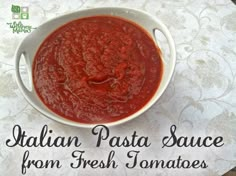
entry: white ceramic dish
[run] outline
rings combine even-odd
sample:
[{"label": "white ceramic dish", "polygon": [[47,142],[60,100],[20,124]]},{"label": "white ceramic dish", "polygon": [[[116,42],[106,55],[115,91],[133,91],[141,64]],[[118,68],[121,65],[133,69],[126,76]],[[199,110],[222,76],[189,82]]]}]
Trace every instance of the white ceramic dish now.
[{"label": "white ceramic dish", "polygon": [[[16,71],[16,77],[17,83],[24,96],[31,105],[43,114],[52,119],[65,124],[78,127],[92,127],[96,124],[87,124],[75,122],[64,118],[56,114],[47,108],[41,101],[37,95],[35,91],[32,79],[32,66],[35,55],[40,45],[49,34],[59,27],[68,22],[79,18],[91,16],[102,15],[110,15],[122,17],[129,20],[134,22],[142,26],[152,37],[155,42],[155,30],[158,30],[163,33],[167,40],[169,47],[170,54],[170,58],[162,58],[164,65],[164,70],[162,80],[158,89],[155,94],[149,102],[141,109],[135,113],[125,118],[115,122],[106,123],[107,126],[111,126],[120,124],[128,121],[138,116],[144,112],[154,104],[160,97],[163,93],[169,83],[174,70],[176,59],[176,54],[174,42],[168,30],[164,24],[160,21],[154,17],[142,11],[133,9],[126,8],[106,7],[104,8],[99,8],[89,9],[83,10],[62,16],[51,20],[47,22],[40,26],[23,40],[19,46],[17,50],[15,55],[16,61],[15,65]],[[28,73],[30,76],[29,82],[32,86],[32,90],[27,89],[22,80],[20,75],[19,66],[21,55],[24,55],[28,71]]]}]

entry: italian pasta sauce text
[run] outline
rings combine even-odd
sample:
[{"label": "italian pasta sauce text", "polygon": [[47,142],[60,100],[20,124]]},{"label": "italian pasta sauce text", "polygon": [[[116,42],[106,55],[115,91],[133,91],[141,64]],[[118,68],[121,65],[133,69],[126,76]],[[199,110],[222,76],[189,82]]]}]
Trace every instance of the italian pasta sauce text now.
[{"label": "italian pasta sauce text", "polygon": [[33,66],[33,81],[35,90],[43,103],[53,112],[67,119],[83,123],[104,123],[116,121],[124,118],[140,110],[153,96],[157,90],[162,77],[163,65],[160,55],[160,51],[152,39],[143,28],[136,24],[121,18],[110,16],[93,16],[79,19],[68,23],[57,29],[44,40],[38,50],[35,56]]}]

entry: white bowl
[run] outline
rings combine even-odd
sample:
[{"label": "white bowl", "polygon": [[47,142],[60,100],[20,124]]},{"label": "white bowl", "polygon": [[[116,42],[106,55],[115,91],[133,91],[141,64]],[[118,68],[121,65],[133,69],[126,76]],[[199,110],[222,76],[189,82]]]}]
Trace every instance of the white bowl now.
[{"label": "white bowl", "polygon": [[[40,26],[24,39],[20,44],[17,50],[15,55],[16,61],[15,66],[17,83],[24,96],[31,105],[43,114],[52,119],[58,122],[69,125],[79,127],[85,127],[87,128],[92,127],[97,124],[89,124],[81,123],[69,120],[62,117],[56,114],[47,108],[42,102],[39,98],[34,88],[32,77],[32,66],[35,55],[40,45],[48,35],[52,33],[56,29],[66,23],[70,21],[84,17],[100,15],[109,15],[122,17],[138,24],[144,28],[152,37],[155,42],[155,30],[158,30],[163,33],[167,40],[169,47],[170,54],[170,58],[162,58],[163,64],[163,74],[161,82],[158,89],[155,94],[147,104],[141,109],[135,113],[127,117],[117,121],[104,124],[108,126],[112,126],[120,124],[128,121],[135,118],[144,112],[154,104],[160,97],[164,91],[167,87],[171,79],[172,73],[173,75],[176,59],[176,54],[174,42],[172,38],[170,33],[164,24],[153,16],[142,11],[128,8],[106,7],[103,8],[97,8],[82,10],[53,19],[47,22]],[[28,71],[30,78],[29,82],[32,86],[32,90],[27,89],[22,80],[20,75],[19,66],[21,55],[24,55]]]}]

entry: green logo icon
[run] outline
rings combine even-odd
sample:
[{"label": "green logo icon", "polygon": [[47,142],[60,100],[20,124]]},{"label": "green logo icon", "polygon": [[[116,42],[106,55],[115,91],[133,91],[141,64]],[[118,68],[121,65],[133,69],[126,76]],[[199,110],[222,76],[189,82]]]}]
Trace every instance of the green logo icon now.
[{"label": "green logo icon", "polygon": [[23,7],[21,7],[17,5],[12,5],[11,9],[12,13],[12,19],[21,19],[26,20],[24,19],[29,19],[29,8],[25,6]]},{"label": "green logo icon", "polygon": [[11,10],[13,13],[20,13],[20,6],[12,5]]},{"label": "green logo icon", "polygon": [[31,29],[37,29],[35,28],[34,28],[30,25],[24,25],[21,20],[25,20],[29,19],[29,7],[25,6],[13,5],[11,7],[12,17],[13,21],[9,23],[7,23],[12,30],[13,33],[29,33],[33,30]]}]

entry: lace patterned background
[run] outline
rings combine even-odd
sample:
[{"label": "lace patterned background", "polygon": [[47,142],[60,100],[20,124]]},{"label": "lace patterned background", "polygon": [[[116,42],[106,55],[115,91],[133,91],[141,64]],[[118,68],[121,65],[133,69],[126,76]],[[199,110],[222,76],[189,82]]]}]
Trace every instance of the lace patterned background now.
[{"label": "lace patterned background", "polygon": [[[7,23],[12,21],[11,4],[29,6],[30,18],[23,23],[36,27],[54,17],[82,9],[87,8],[106,6],[116,6],[137,8],[145,11],[162,20],[168,27],[176,43],[177,55],[177,62],[175,72],[171,82],[161,99],[149,110],[138,118],[123,125],[111,128],[112,135],[123,136],[130,136],[135,129],[139,135],[149,136],[152,144],[150,148],[139,149],[143,154],[139,159],[163,159],[168,160],[176,158],[180,155],[190,160],[205,160],[209,166],[207,169],[188,170],[184,169],[134,169],[130,170],[124,167],[126,160],[126,152],[130,150],[126,148],[116,148],[116,159],[119,163],[118,169],[106,169],[96,170],[92,169],[80,170],[74,170],[68,167],[64,167],[60,169],[29,169],[26,175],[67,175],[71,176],[84,175],[111,175],[115,176],[132,175],[159,175],[163,176],[176,175],[186,176],[191,175],[213,176],[220,175],[233,168],[236,164],[236,6],[229,0],[137,0],[77,0],[64,1],[60,0],[50,1],[1,1],[0,10],[0,104],[0,175],[20,175],[22,155],[26,149],[20,147],[8,148],[5,144],[6,139],[11,137],[12,127],[16,124],[20,124],[22,128],[32,135],[38,135],[43,125],[47,124],[56,136],[79,136],[82,142],[81,150],[86,150],[86,156],[99,159],[104,157],[111,149],[106,143],[98,150],[95,146],[95,139],[90,130],[70,127],[54,122],[38,112],[27,103],[17,86],[14,75],[14,54],[19,43],[28,34],[13,34]],[[178,135],[197,136],[223,136],[225,145],[220,148],[161,148],[161,141],[163,137],[169,134],[169,129],[172,124],[177,124]],[[71,153],[76,148],[30,148],[30,159],[58,159],[68,166],[71,160]],[[25,66],[21,66],[21,71],[26,74]]]}]

